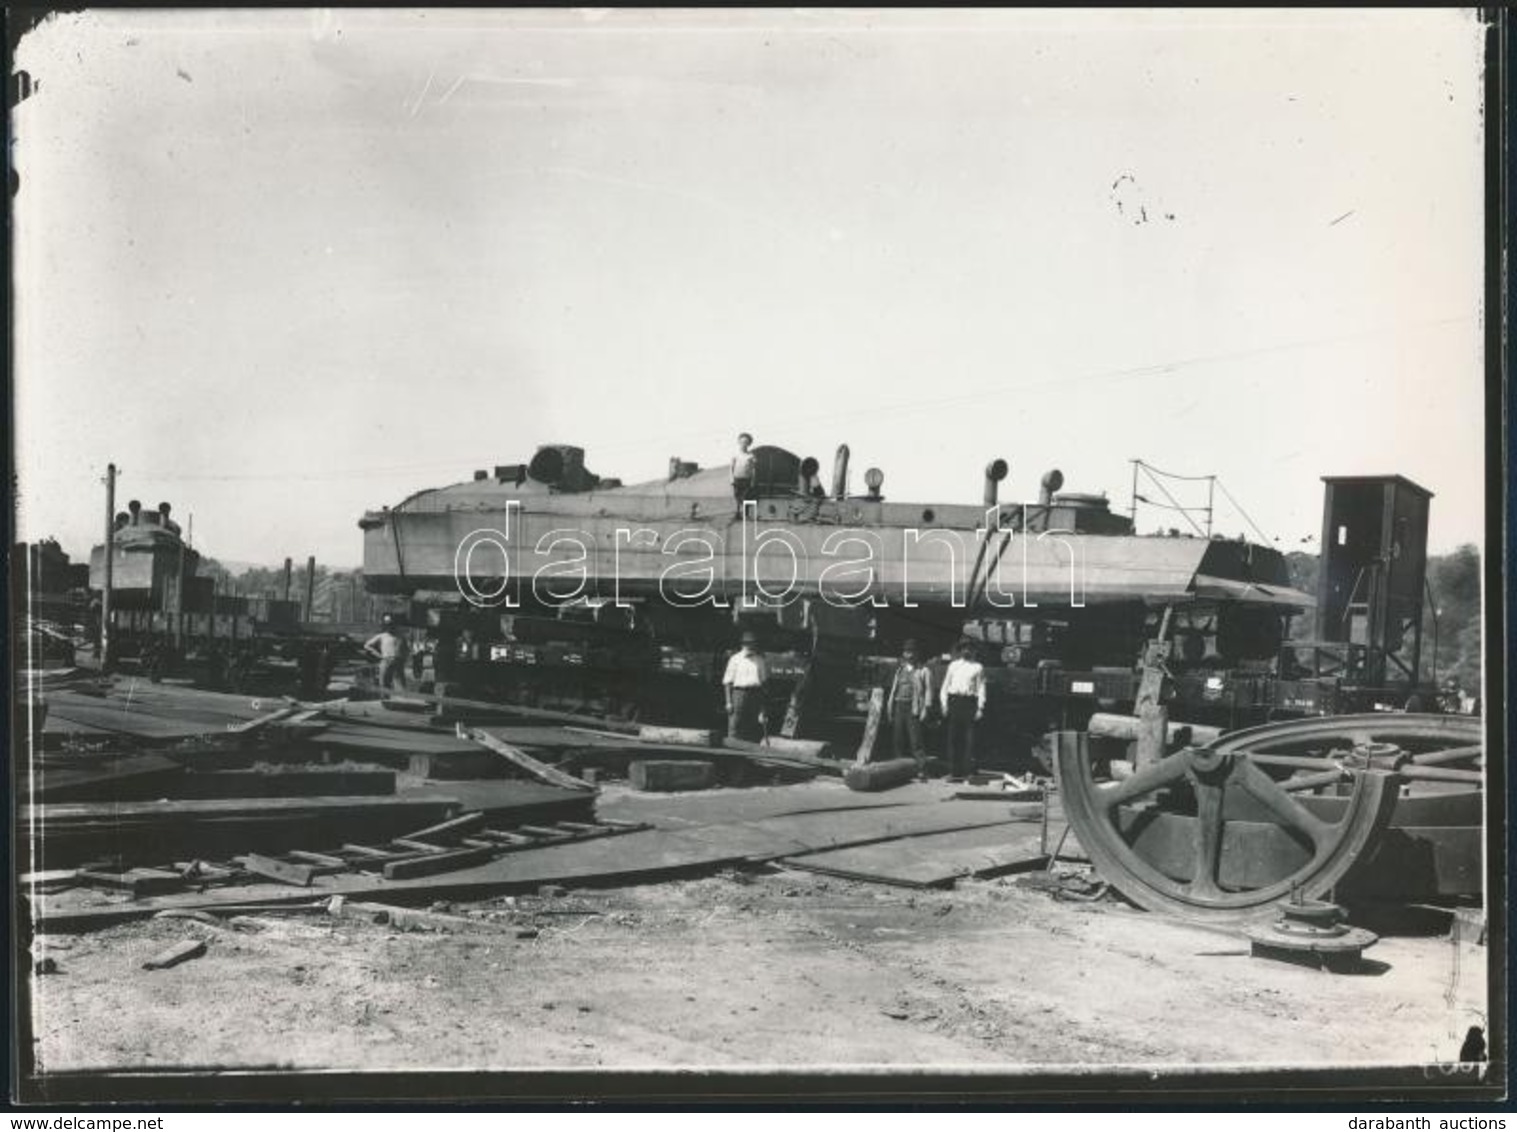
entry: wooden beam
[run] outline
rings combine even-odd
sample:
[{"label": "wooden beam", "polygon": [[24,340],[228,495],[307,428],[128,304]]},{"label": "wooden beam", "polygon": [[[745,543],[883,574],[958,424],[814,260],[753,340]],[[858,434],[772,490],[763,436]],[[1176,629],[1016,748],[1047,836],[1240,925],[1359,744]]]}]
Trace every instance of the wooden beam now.
[{"label": "wooden beam", "polygon": [[422,856],[407,860],[392,861],[384,866],[383,874],[387,880],[405,879],[461,869],[487,862],[495,853],[495,849],[466,848]]},{"label": "wooden beam", "polygon": [[885,702],[885,690],[881,688],[873,688],[870,693],[869,708],[864,731],[855,759],[855,764],[861,766],[871,761],[878,739],[883,718]]},{"label": "wooden beam", "polygon": [[446,837],[467,833],[484,824],[485,816],[483,812],[476,811],[462,815],[408,834],[407,836],[419,840],[425,840],[429,838]]},{"label": "wooden beam", "polygon": [[595,787],[577,778],[539,761],[517,748],[491,735],[487,731],[477,728],[459,727],[459,734],[484,746],[540,780],[565,788],[590,791],[595,791]]},{"label": "wooden beam", "polygon": [[249,854],[236,859],[246,870],[260,876],[277,881],[302,887],[309,887],[317,869],[311,865],[289,863],[256,854]]}]

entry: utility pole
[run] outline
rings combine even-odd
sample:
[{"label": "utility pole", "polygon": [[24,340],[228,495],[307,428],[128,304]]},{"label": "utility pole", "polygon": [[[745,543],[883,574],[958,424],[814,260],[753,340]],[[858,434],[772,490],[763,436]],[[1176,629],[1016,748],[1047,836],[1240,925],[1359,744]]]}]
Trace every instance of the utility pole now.
[{"label": "utility pole", "polygon": [[283,588],[282,599],[288,603],[290,595],[292,572],[292,559],[288,556],[284,559],[283,574]]},{"label": "utility pole", "polygon": [[314,574],[316,562],[314,555],[308,556],[305,601],[305,623],[310,623],[313,619],[314,583]]},{"label": "utility pole", "polygon": [[100,645],[100,662],[102,672],[109,672],[111,668],[110,641],[111,608],[114,568],[114,548],[115,490],[117,470],[113,462],[107,467],[106,482],[107,491],[106,506],[106,524],[104,550],[104,577],[101,610]]}]

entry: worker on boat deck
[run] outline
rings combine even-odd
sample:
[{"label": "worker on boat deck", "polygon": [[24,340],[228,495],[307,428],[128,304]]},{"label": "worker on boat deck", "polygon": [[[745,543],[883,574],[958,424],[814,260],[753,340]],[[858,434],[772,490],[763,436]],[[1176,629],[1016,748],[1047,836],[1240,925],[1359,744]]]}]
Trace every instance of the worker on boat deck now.
[{"label": "worker on boat deck", "polygon": [[901,660],[896,670],[886,699],[885,712],[891,724],[893,757],[915,759],[920,779],[927,780],[927,762],[924,739],[924,725],[933,704],[931,672],[921,660],[918,644],[914,639],[904,642]]},{"label": "worker on boat deck", "polygon": [[364,651],[379,661],[379,683],[381,688],[397,688],[402,691],[406,688],[405,664],[409,650],[406,641],[396,633],[392,616],[387,614],[384,618],[381,631],[364,644]]},{"label": "worker on boat deck", "polygon": [[983,665],[974,659],[974,644],[967,637],[958,642],[956,658],[949,664],[944,677],[941,692],[942,707],[947,721],[947,750],[951,774],[956,777],[966,777],[974,771],[973,743],[975,723],[983,718],[986,692]]},{"label": "worker on boat deck", "polygon": [[741,520],[744,501],[753,497],[753,488],[756,475],[756,457],[751,451],[753,436],[745,432],[738,435],[738,452],[731,460],[731,480],[736,509],[735,517]]},{"label": "worker on boat deck", "polygon": [[766,719],[764,698],[768,677],[766,664],[757,647],[757,635],[751,631],[745,631],[742,636],[742,648],[729,659],[723,681],[728,719],[728,734],[741,739],[755,739],[761,736],[760,726]]}]

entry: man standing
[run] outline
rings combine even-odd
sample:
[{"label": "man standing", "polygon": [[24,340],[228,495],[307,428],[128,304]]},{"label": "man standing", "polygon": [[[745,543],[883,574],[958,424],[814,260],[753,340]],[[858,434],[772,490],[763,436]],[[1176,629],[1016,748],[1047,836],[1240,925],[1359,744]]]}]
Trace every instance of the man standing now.
[{"label": "man standing", "polygon": [[891,725],[893,755],[897,758],[912,758],[917,762],[919,778],[926,780],[927,763],[923,733],[923,726],[933,702],[930,671],[921,661],[917,641],[908,639],[903,646],[902,655],[886,699],[885,711]]},{"label": "man standing", "polygon": [[756,471],[756,456],[750,451],[753,441],[752,436],[745,432],[738,435],[738,451],[731,461],[731,483],[736,506],[736,518],[741,519],[744,500],[751,498]]},{"label": "man standing", "polygon": [[729,659],[723,681],[729,723],[727,732],[735,738],[754,739],[760,737],[758,724],[765,718],[764,695],[767,682],[767,667],[757,647],[757,637],[752,631],[745,631],[742,636],[742,648]]},{"label": "man standing", "polygon": [[379,662],[379,683],[381,688],[405,690],[405,662],[409,651],[405,640],[395,632],[392,615],[386,614],[381,631],[364,644],[364,651]]},{"label": "man standing", "polygon": [[983,716],[985,701],[984,666],[974,659],[974,644],[967,638],[962,638],[957,645],[957,656],[949,665],[945,674],[941,691],[942,707],[947,720],[947,749],[951,773],[956,777],[967,777],[974,770],[973,747],[974,726]]}]

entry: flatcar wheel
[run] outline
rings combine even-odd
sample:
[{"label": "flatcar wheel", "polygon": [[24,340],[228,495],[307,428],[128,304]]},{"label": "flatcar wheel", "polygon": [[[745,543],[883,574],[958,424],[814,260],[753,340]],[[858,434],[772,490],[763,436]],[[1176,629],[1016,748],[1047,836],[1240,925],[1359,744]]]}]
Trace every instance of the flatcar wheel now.
[{"label": "flatcar wheel", "polygon": [[[1329,822],[1311,811],[1245,753],[1190,748],[1173,754],[1116,783],[1098,784],[1094,780],[1083,734],[1063,731],[1057,737],[1056,759],[1065,817],[1101,876],[1140,907],[1193,919],[1236,923],[1268,914],[1273,904],[1294,894],[1310,899],[1326,895],[1352,868],[1385,828],[1396,802],[1395,775],[1378,769],[1354,772],[1354,787],[1338,820]],[[1228,867],[1227,853],[1257,852],[1246,837],[1229,837],[1228,797],[1244,794],[1275,823],[1271,829],[1296,847],[1292,862],[1274,871],[1250,861],[1251,868]],[[1162,869],[1140,851],[1142,829],[1160,816],[1188,826],[1188,877],[1176,877],[1173,865]]]},{"label": "flatcar wheel", "polygon": [[1480,768],[1484,751],[1481,720],[1472,717],[1426,714],[1374,713],[1357,715],[1286,721],[1232,732],[1212,742],[1207,749],[1225,753],[1247,753],[1258,765],[1307,773],[1283,783],[1287,791],[1327,784],[1330,767],[1346,772],[1362,769],[1393,770],[1409,782],[1432,781],[1479,786],[1484,782]]}]

